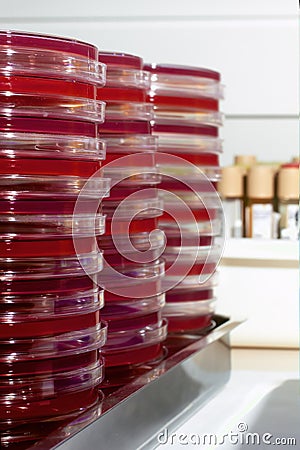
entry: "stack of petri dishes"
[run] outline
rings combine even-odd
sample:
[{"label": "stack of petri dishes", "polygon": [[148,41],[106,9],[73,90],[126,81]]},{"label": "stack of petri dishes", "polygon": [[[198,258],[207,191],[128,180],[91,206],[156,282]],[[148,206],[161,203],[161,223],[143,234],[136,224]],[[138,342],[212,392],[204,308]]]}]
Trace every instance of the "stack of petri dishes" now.
[{"label": "stack of petri dishes", "polygon": [[[152,134],[158,137],[158,151],[167,154],[159,159],[159,166],[162,177],[161,195],[165,205],[165,212],[158,221],[167,238],[167,245],[163,256],[166,263],[166,276],[165,280],[166,300],[163,314],[168,320],[170,333],[207,330],[212,324],[212,318],[215,308],[214,286],[217,282],[216,268],[221,252],[221,246],[217,239],[221,235],[223,217],[221,204],[214,187],[220,176],[219,155],[222,150],[222,142],[219,136],[219,128],[222,124],[223,117],[218,105],[223,97],[223,87],[220,80],[220,74],[214,71],[195,67],[149,64],[143,68],[151,73],[151,87],[148,94],[148,102],[154,106],[154,119],[152,125]],[[167,270],[173,266],[173,271]]]},{"label": "stack of petri dishes", "polygon": [[[104,120],[104,102],[97,100],[97,89],[105,83],[105,66],[98,63],[98,48],[83,42],[56,37],[7,31],[0,33],[0,296],[0,429],[2,448],[25,448],[49,432],[59,423],[99,403],[99,386],[103,376],[103,359],[98,352],[106,340],[106,325],[100,321],[100,310],[103,305],[103,292],[96,284],[96,278],[104,263],[93,236],[104,234],[105,221],[101,210],[91,217],[90,203],[108,193],[109,181],[100,176],[94,179],[93,185],[83,191],[82,202],[85,208],[73,219],[73,212],[78,195],[89,177],[99,169],[105,156],[105,145],[98,138],[98,124]],[[84,259],[88,275],[81,267],[80,258]],[[76,247],[73,240],[74,232],[76,236]]]},{"label": "stack of petri dishes", "polygon": [[106,120],[99,128],[101,137],[106,142],[107,156],[103,170],[103,175],[111,179],[111,190],[109,199],[104,199],[103,211],[106,215],[106,233],[98,238],[98,244],[104,255],[104,268],[99,277],[101,285],[105,290],[105,305],[101,314],[108,324],[107,342],[101,352],[105,358],[106,372],[102,387],[108,389],[123,385],[140,369],[142,365],[161,358],[163,351],[163,343],[167,333],[167,323],[162,318],[162,309],[166,300],[161,292],[161,284],[164,273],[164,263],[160,258],[164,245],[164,238],[151,232],[158,228],[158,219],[162,212],[162,202],[159,198],[157,189],[160,179],[156,165],[155,155],[158,141],[151,134],[152,105],[146,102],[150,83],[150,74],[142,70],[143,60],[137,56],[119,53],[100,53],[99,60],[107,65],[107,82],[105,88],[100,90],[99,94],[106,103]]}]

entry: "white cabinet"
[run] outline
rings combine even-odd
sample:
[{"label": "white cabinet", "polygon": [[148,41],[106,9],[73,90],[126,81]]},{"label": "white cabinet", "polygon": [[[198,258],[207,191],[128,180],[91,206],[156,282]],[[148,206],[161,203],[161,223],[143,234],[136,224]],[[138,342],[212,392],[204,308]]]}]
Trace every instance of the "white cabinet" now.
[{"label": "white cabinet", "polygon": [[231,339],[232,346],[245,347],[277,347],[294,348],[299,346],[299,273],[298,242],[292,242],[277,240],[232,239],[227,241],[222,262],[220,266],[220,280],[218,290],[218,312],[227,314],[233,317],[246,318],[245,322],[233,331]]}]

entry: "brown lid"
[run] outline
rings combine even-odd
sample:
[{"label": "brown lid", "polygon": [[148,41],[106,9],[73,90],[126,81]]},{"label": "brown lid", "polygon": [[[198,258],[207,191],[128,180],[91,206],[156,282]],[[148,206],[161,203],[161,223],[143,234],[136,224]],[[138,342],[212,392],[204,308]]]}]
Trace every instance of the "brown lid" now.
[{"label": "brown lid", "polygon": [[285,165],[279,170],[278,179],[278,198],[281,200],[298,200],[299,196],[299,166],[295,165]]},{"label": "brown lid", "polygon": [[274,173],[271,167],[264,165],[256,165],[251,167],[248,173],[247,182],[247,193],[249,198],[268,199],[272,199],[274,195]]},{"label": "brown lid", "polygon": [[252,155],[236,155],[234,159],[234,164],[236,165],[246,167],[244,168],[248,169],[257,163],[256,156]]},{"label": "brown lid", "polygon": [[218,184],[218,190],[221,196],[225,198],[235,198],[243,196],[243,171],[241,167],[235,166],[230,166],[222,168],[222,175],[221,180]]}]

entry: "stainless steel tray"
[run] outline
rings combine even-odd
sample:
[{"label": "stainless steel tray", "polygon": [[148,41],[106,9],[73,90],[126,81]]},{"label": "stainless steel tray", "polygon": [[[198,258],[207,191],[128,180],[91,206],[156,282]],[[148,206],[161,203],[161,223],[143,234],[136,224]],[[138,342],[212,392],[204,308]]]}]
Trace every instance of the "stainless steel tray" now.
[{"label": "stainless steel tray", "polygon": [[221,316],[215,316],[216,327],[204,335],[183,335],[175,341],[182,349],[174,351],[175,339],[168,341],[169,355],[156,367],[106,397],[102,404],[102,412],[100,406],[82,415],[76,420],[59,429],[31,448],[37,450],[57,449],[62,450],[120,450],[154,449],[158,444],[157,435],[166,427],[170,433],[198,409],[228,381],[231,367],[229,339],[230,332],[240,323]]}]

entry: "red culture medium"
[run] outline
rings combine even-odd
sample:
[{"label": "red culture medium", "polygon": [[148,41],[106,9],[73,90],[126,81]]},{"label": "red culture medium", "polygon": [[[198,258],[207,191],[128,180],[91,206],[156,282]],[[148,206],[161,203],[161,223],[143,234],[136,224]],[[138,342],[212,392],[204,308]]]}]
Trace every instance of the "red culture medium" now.
[{"label": "red culture medium", "polygon": [[19,46],[25,49],[31,49],[48,50],[67,53],[84,57],[90,59],[97,59],[99,52],[97,47],[93,45],[79,40],[51,35],[25,32],[13,31],[9,30],[7,31],[0,31],[0,45],[14,48]]},{"label": "red culture medium", "polygon": [[16,94],[35,94],[46,95],[50,98],[57,96],[61,96],[91,99],[95,99],[97,94],[97,87],[91,84],[70,80],[61,80],[57,79],[23,76],[11,74],[12,75],[0,76],[0,93],[6,94],[8,92],[12,92]]},{"label": "red culture medium", "polygon": [[141,70],[143,66],[143,59],[138,56],[120,52],[103,52],[99,51],[99,61],[106,64],[108,66],[108,70],[115,68],[120,69],[125,68]]},{"label": "red culture medium", "polygon": [[49,134],[66,135],[83,136],[95,138],[97,137],[97,124],[91,122],[75,121],[71,121],[60,119],[34,118],[26,117],[17,117],[13,116],[3,117],[0,117],[0,132],[9,133],[38,133]]},{"label": "red culture medium", "polygon": [[[219,82],[221,78],[220,73],[216,71],[210,69],[197,67],[193,66],[175,65],[165,64],[158,64],[152,63],[154,64],[144,64],[144,69],[152,73],[156,74],[166,74],[173,75],[190,76],[213,80]],[[180,85],[179,88],[180,91]]]},{"label": "red culture medium", "polygon": [[153,360],[161,353],[162,343],[166,338],[167,334],[167,323],[164,319],[160,324],[152,327],[147,327],[138,329],[122,331],[116,331],[109,333],[106,345],[101,349],[101,353],[105,358],[107,368],[108,367],[142,363]]},{"label": "red culture medium", "polygon": [[98,128],[100,137],[105,137],[105,135],[115,135],[119,136],[123,134],[124,135],[151,134],[151,126],[149,121],[141,120],[112,120],[108,121],[107,119],[103,124],[99,124]]},{"label": "red culture medium", "polygon": [[108,332],[142,328],[160,323],[161,319],[161,312],[164,305],[165,304],[164,295],[159,295],[154,297],[140,300],[138,299],[127,299],[121,302],[107,302],[101,313],[103,318],[108,324]]},{"label": "red culture medium", "polygon": [[58,316],[43,320],[39,319],[37,321],[35,317],[22,317],[23,315],[18,316],[18,314],[10,315],[3,317],[0,316],[0,346],[2,339],[9,339],[12,335],[14,339],[23,338],[35,338],[39,336],[53,335],[56,334],[79,330],[83,328],[91,328],[100,323],[100,314],[98,310],[92,313],[79,315],[73,315],[61,317]]},{"label": "red culture medium", "polygon": [[167,302],[163,310],[163,316],[168,319],[168,326],[169,332],[181,332],[193,330],[200,330],[206,328],[210,325],[215,308],[214,305],[216,300],[212,297],[205,299],[195,299],[188,301],[185,297],[183,301]]},{"label": "red culture medium", "polygon": [[96,275],[89,276],[85,275],[70,278],[61,276],[50,280],[46,278],[38,280],[34,280],[30,279],[26,280],[8,279],[4,280],[0,279],[0,295],[16,295],[25,294],[29,295],[38,294],[55,295],[58,297],[80,292],[84,292],[93,289],[96,285],[97,282]]},{"label": "red culture medium", "polygon": [[[96,388],[103,378],[103,361],[102,360],[84,368],[76,369],[72,371],[53,374],[50,376],[46,375],[34,376],[23,376],[22,378],[4,377],[0,378],[0,391],[1,395],[0,408],[0,417],[7,420],[21,421],[25,422],[36,418],[43,419],[58,417],[70,414],[78,410],[82,411],[94,404],[98,398],[98,393]],[[13,396],[14,400],[7,404],[7,398],[12,398]]]},{"label": "red culture medium", "polygon": [[66,256],[76,255],[79,249],[82,254],[86,253],[86,254],[97,251],[97,247],[95,239],[91,237],[76,237],[76,247],[75,249],[73,239],[37,239],[27,240],[23,238],[22,240],[8,239],[0,240],[0,258],[24,258],[53,257],[57,256],[61,257]]},{"label": "red culture medium", "polygon": [[204,315],[189,317],[184,315],[180,316],[173,316],[171,317],[167,315],[166,316],[168,320],[168,327],[169,333],[178,332],[199,331],[204,330],[211,325],[211,321],[213,314]]},{"label": "red culture medium", "polygon": [[100,322],[92,327],[86,328],[81,327],[81,329],[47,335],[42,335],[34,337],[26,336],[20,337],[13,339],[10,337],[1,339],[1,348],[0,361],[4,363],[11,363],[23,361],[39,361],[79,354],[95,350],[103,346],[106,340],[107,330],[107,323]]},{"label": "red culture medium", "polygon": [[64,159],[51,159],[45,158],[41,159],[35,158],[24,158],[20,157],[14,158],[0,158],[0,174],[7,175],[13,174],[28,175],[40,175],[42,174],[46,176],[57,175],[78,176],[88,178],[101,168],[101,161],[96,160],[94,161],[89,161],[75,160],[75,161]]}]

